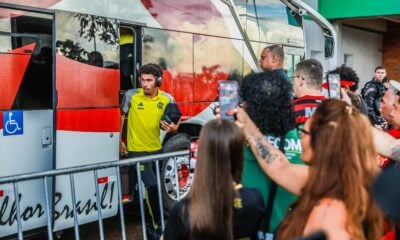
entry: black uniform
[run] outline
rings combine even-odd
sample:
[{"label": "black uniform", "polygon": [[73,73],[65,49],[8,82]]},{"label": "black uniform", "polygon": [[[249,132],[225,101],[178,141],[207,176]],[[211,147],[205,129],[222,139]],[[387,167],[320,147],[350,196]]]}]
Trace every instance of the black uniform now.
[{"label": "black uniform", "polygon": [[382,126],[380,127],[385,128],[387,127],[387,123],[383,117],[381,116],[379,108],[380,108],[380,104],[381,100],[385,93],[387,89],[382,82],[380,82],[374,79],[370,80],[372,81],[367,82],[361,92],[363,100],[364,100],[367,106],[368,112],[368,116],[372,123],[375,125]]},{"label": "black uniform", "polygon": [[[251,188],[243,188],[239,190],[240,198],[236,198],[233,210],[233,231],[235,239],[247,239],[256,240],[258,239],[257,234],[264,212],[264,204],[261,195],[257,189]],[[189,217],[187,204],[187,200],[183,200],[175,205],[170,214],[164,233],[164,240],[185,240],[189,238]],[[210,239],[204,236],[196,236],[196,239]],[[226,226],[219,226],[222,228]],[[236,203],[240,202],[240,204]]]}]

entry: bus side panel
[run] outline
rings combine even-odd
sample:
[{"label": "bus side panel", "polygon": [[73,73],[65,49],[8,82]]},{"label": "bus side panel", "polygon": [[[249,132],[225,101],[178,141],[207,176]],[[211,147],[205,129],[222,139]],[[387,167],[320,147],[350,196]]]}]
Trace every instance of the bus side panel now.
[{"label": "bus side panel", "polygon": [[[0,129],[0,157],[1,161],[0,176],[7,176],[25,173],[47,170],[52,169],[52,139],[49,145],[44,145],[41,136],[52,131],[52,110],[31,110],[29,111],[23,111],[23,126],[18,126],[23,128],[23,134],[19,135],[10,135],[4,136],[4,128]],[[20,204],[22,225],[24,231],[47,225],[45,197],[43,180],[35,180],[33,181],[26,181],[18,183],[18,200]],[[12,184],[0,185],[0,237],[16,233],[17,231],[16,210],[14,194],[14,190]],[[0,117],[4,116],[5,112],[1,112]],[[1,125],[5,124],[8,121],[3,121]],[[51,189],[51,184],[48,188]]]},{"label": "bus side panel", "polygon": [[[0,29],[4,34],[0,35],[0,164],[0,177],[50,170],[53,168],[53,136],[52,83],[52,32],[52,15],[4,8],[0,7]],[[17,233],[18,229],[16,207],[19,202],[22,231],[43,227],[47,224],[45,197],[45,190],[43,179],[16,182],[17,190],[13,188],[13,184],[6,184],[0,185],[0,238],[6,236]],[[48,183],[49,195],[51,196],[52,183],[50,179]]]},{"label": "bus side panel", "polygon": [[[118,105],[120,84],[119,75],[119,25],[117,20],[84,14],[56,11],[56,85],[58,96],[58,101],[56,117],[56,168],[61,168],[106,162],[119,159],[119,140],[120,114]],[[73,208],[75,204],[79,225],[97,220],[98,216],[98,211],[100,207],[104,218],[117,214],[118,204],[116,174],[116,169],[106,169],[97,171],[98,175],[96,179],[93,171],[73,174],[73,183],[70,179],[70,175],[58,176],[55,183],[54,215],[55,219],[54,231],[74,226],[73,212]],[[96,184],[98,184],[100,202],[96,203]],[[72,200],[72,186],[74,190],[76,202]]]}]

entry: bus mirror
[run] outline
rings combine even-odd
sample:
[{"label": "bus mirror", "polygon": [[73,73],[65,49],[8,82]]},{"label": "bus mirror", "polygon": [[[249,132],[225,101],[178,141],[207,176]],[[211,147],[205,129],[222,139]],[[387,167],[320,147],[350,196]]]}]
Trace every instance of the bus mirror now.
[{"label": "bus mirror", "polygon": [[329,35],[324,34],[325,41],[324,48],[325,58],[329,58],[333,56],[334,52],[334,40],[332,36],[327,36]]}]

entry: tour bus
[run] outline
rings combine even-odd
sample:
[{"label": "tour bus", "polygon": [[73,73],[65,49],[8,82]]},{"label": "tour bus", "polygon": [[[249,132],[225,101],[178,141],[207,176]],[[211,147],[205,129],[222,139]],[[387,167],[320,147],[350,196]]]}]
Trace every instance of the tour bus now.
[{"label": "tour bus", "polygon": [[[254,1],[232,0],[103,0],[90,1],[69,0],[0,0],[0,177],[119,160],[120,118],[119,106],[122,94],[128,89],[140,87],[138,72],[142,64],[157,63],[163,68],[162,84],[161,89],[174,96],[182,113],[178,133],[161,135],[164,151],[188,149],[191,137],[198,136],[201,126],[213,117],[212,109],[218,96],[217,85],[218,80],[235,80],[240,82],[244,75],[259,70],[257,57],[265,46],[272,44],[281,44],[285,52],[285,67],[292,76],[293,66],[304,57],[305,46],[302,22],[304,12],[320,25],[323,33],[332,37],[331,27],[326,22],[299,0],[260,0]],[[24,231],[46,226],[45,197],[42,180],[22,182],[18,184],[19,193],[18,200],[14,198],[12,184],[0,184],[0,237],[8,236],[17,232],[16,201],[20,203],[22,226]],[[178,159],[176,166],[171,159],[163,162],[162,179],[165,207],[169,209],[178,197],[174,186],[179,185],[181,198],[187,194],[194,179],[189,157]],[[70,181],[66,175],[54,178],[48,191],[52,197],[53,219],[53,230],[58,231],[73,226]],[[82,173],[75,176],[76,205],[79,224],[96,221],[97,213],[95,187],[90,174]],[[101,206],[104,218],[116,215],[118,211],[117,203],[116,170],[106,169],[99,171],[99,183],[101,198]],[[175,182],[175,166],[179,174],[179,182]],[[333,41],[328,41],[327,49],[332,48]]]}]

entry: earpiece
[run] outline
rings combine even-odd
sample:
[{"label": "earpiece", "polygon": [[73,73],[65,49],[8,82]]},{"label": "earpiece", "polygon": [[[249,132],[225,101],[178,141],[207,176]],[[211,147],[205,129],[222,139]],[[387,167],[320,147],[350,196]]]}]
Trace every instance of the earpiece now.
[{"label": "earpiece", "polygon": [[161,76],[156,78],[156,85],[157,87],[161,87],[162,83],[162,76],[161,78],[162,74],[161,73]]},{"label": "earpiece", "polygon": [[162,81],[163,69],[158,65],[156,65],[156,66],[158,70],[158,77],[156,79],[156,85],[157,87],[161,87],[162,83]]}]

